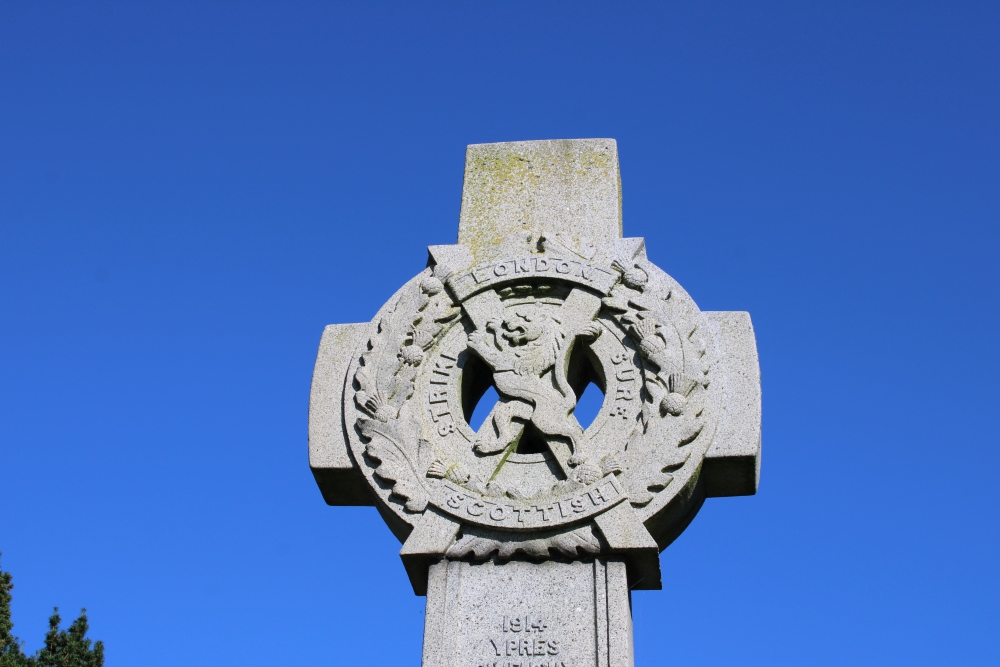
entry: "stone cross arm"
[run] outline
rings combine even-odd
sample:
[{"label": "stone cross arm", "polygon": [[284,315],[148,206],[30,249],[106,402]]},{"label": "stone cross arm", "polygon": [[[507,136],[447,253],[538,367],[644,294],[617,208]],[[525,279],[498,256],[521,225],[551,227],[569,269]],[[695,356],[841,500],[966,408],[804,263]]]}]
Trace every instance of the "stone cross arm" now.
[{"label": "stone cross arm", "polygon": [[[749,313],[742,311],[703,311],[706,327],[712,334],[711,341],[725,374],[713,379],[725,387],[724,417],[706,456],[702,473],[705,497],[755,495],[759,483],[761,448],[760,430],[761,412],[759,372],[754,333]],[[332,506],[369,506],[375,504],[373,495],[360,469],[354,462],[347,442],[342,414],[342,398],[347,369],[354,354],[370,335],[373,323],[329,324],[323,331],[314,370],[310,396],[308,436],[310,468],[326,503]]]}]

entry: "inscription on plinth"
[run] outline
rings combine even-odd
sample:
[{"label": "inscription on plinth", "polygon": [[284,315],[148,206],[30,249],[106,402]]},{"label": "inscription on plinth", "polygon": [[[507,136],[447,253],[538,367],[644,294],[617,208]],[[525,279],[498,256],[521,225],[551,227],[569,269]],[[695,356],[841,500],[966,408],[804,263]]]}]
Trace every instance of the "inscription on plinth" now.
[{"label": "inscription on plinth", "polygon": [[596,559],[591,562],[560,562],[531,563],[522,561],[474,563],[447,561],[431,567],[424,641],[424,667],[624,667],[632,665],[631,619],[627,604],[623,607],[617,600],[628,599],[625,564],[616,560]]},{"label": "inscription on plinth", "polygon": [[[497,660],[483,663],[478,667],[485,667],[495,665],[516,665],[536,667],[565,667],[565,662],[558,658],[560,651],[560,641],[552,631],[546,632],[549,627],[542,616],[522,615],[510,616],[504,615],[500,625],[502,632],[498,637],[489,638],[490,645],[495,653]],[[499,659],[504,658],[510,659],[505,662]]]}]

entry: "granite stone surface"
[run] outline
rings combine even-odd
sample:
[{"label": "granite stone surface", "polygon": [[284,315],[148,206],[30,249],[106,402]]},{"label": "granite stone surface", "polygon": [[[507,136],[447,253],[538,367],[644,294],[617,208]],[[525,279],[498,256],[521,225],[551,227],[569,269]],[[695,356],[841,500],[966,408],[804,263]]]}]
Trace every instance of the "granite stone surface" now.
[{"label": "granite stone surface", "polygon": [[423,667],[514,667],[571,667],[577,665],[592,665],[596,667],[631,667],[633,660],[631,615],[624,563],[620,560],[599,558],[589,561],[531,563],[524,561],[474,563],[450,560],[431,566],[424,636]]},{"label": "granite stone surface", "polygon": [[[760,378],[753,327],[746,312],[702,312],[681,285],[647,259],[643,238],[623,238],[617,146],[610,138],[475,145],[468,148],[457,244],[429,246],[427,268],[400,288],[369,324],[329,325],[322,337],[310,396],[309,463],[328,504],[374,504],[403,545],[400,555],[416,594],[429,596],[423,665],[498,665],[528,667],[632,665],[629,589],[660,589],[659,554],[691,521],[707,497],[755,494],[760,476]],[[606,396],[598,416],[584,429],[573,415],[577,400],[591,383]],[[500,397],[478,430],[468,424],[474,408],[490,386]]]}]

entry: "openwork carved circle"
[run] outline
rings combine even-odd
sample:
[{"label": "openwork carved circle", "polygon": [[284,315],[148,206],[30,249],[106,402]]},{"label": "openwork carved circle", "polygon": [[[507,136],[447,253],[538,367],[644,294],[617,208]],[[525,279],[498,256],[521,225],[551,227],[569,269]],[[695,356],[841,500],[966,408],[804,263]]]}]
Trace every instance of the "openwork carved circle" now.
[{"label": "openwork carved circle", "polygon": [[[352,451],[384,508],[411,525],[429,507],[475,529],[522,533],[527,541],[544,534],[579,545],[593,539],[583,526],[619,503],[630,503],[643,521],[669,509],[672,500],[689,496],[716,424],[707,397],[711,382],[711,368],[698,327],[699,311],[685,291],[638,252],[603,263],[546,248],[534,255],[504,259],[457,272],[433,265],[411,280],[377,313],[375,334],[359,349],[347,376],[343,409]],[[600,413],[585,430],[573,415],[578,396],[591,381],[606,394]],[[466,421],[476,401],[492,385],[501,397],[477,432]]]}]

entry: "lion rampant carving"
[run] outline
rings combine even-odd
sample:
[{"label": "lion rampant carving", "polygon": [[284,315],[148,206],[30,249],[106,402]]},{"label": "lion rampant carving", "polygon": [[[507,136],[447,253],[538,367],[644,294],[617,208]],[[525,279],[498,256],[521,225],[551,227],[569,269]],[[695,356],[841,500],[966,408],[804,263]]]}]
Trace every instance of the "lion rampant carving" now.
[{"label": "lion rampant carving", "polygon": [[468,335],[468,346],[493,368],[495,385],[503,400],[493,412],[494,435],[478,439],[474,446],[476,451],[483,454],[499,453],[511,445],[521,428],[513,420],[533,424],[545,436],[569,440],[573,453],[568,462],[573,467],[588,462],[583,429],[571,415],[576,405],[576,397],[566,377],[567,358],[576,337],[589,341],[598,338],[602,329],[598,322],[590,322],[574,332],[566,332],[558,317],[535,305],[526,305],[513,309],[510,316],[488,320],[483,331],[474,331]]}]

